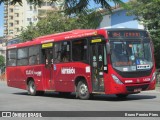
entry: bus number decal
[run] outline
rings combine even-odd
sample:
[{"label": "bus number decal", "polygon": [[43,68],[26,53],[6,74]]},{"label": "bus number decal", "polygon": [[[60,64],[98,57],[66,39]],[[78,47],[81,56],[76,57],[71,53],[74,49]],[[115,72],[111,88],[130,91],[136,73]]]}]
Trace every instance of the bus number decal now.
[{"label": "bus number decal", "polygon": [[61,74],[75,74],[75,68],[71,67],[67,68],[61,68]]}]

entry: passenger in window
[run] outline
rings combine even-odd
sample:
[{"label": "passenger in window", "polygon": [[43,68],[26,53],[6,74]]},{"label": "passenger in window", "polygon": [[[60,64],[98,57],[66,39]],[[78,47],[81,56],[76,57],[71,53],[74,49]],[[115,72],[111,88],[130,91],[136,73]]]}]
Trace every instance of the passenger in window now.
[{"label": "passenger in window", "polygon": [[33,62],[33,57],[30,57],[29,60],[29,65],[33,65],[34,61]]},{"label": "passenger in window", "polygon": [[67,52],[63,52],[62,55],[61,59],[62,57],[61,61],[64,62],[69,62],[69,54],[68,56]]},{"label": "passenger in window", "polygon": [[36,59],[36,64],[40,64],[40,61],[39,54],[37,54]]}]

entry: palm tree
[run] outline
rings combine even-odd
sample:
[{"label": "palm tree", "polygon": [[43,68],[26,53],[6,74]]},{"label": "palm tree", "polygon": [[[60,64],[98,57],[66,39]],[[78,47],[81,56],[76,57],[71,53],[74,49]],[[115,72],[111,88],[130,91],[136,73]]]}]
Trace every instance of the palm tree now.
[{"label": "palm tree", "polygon": [[[121,1],[123,0],[48,0],[51,2],[59,2],[64,1],[65,9],[66,7],[65,11],[70,14],[72,13],[76,13],[87,10],[89,5],[90,5],[91,2],[95,4],[101,6],[99,7],[104,8],[110,11],[111,11],[111,7],[109,3],[110,2],[112,1],[113,2],[116,4],[119,4],[123,6],[125,4]],[[0,5],[3,2],[11,1],[11,4],[15,4],[17,3],[22,4],[22,0],[0,0]],[[44,0],[28,0],[28,2],[29,2],[36,5],[41,5]]]}]

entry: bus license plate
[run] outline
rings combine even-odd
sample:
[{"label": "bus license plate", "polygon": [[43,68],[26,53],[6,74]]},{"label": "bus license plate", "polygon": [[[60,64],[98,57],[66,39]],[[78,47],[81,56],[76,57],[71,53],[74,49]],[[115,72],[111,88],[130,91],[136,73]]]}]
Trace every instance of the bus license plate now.
[{"label": "bus license plate", "polygon": [[140,88],[136,88],[138,89],[134,89],[134,92],[139,92],[143,90]]}]

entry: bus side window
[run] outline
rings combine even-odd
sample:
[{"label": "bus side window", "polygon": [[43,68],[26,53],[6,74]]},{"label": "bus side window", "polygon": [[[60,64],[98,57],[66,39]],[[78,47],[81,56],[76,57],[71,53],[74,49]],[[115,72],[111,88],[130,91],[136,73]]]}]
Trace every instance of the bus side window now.
[{"label": "bus side window", "polygon": [[54,63],[67,62],[71,61],[70,60],[70,42],[63,42],[59,43],[55,43],[54,46]]},{"label": "bus side window", "polygon": [[61,48],[61,43],[55,43],[54,46],[54,54],[53,58],[54,56],[53,61],[54,63],[58,63],[62,60],[60,60]]},{"label": "bus side window", "polygon": [[87,40],[86,39],[82,39],[80,40],[76,40],[72,42],[72,60],[75,61],[87,61]]},{"label": "bus side window", "polygon": [[16,66],[16,60],[17,52],[16,51],[18,50],[14,49],[12,50],[8,50],[7,59],[7,65],[10,66]]},{"label": "bus side window", "polygon": [[33,65],[40,64],[39,51],[39,46],[32,46],[30,47],[29,48],[29,65]]},{"label": "bus side window", "polygon": [[64,42],[62,43],[61,52],[61,62],[69,62],[70,60],[70,42]]}]

